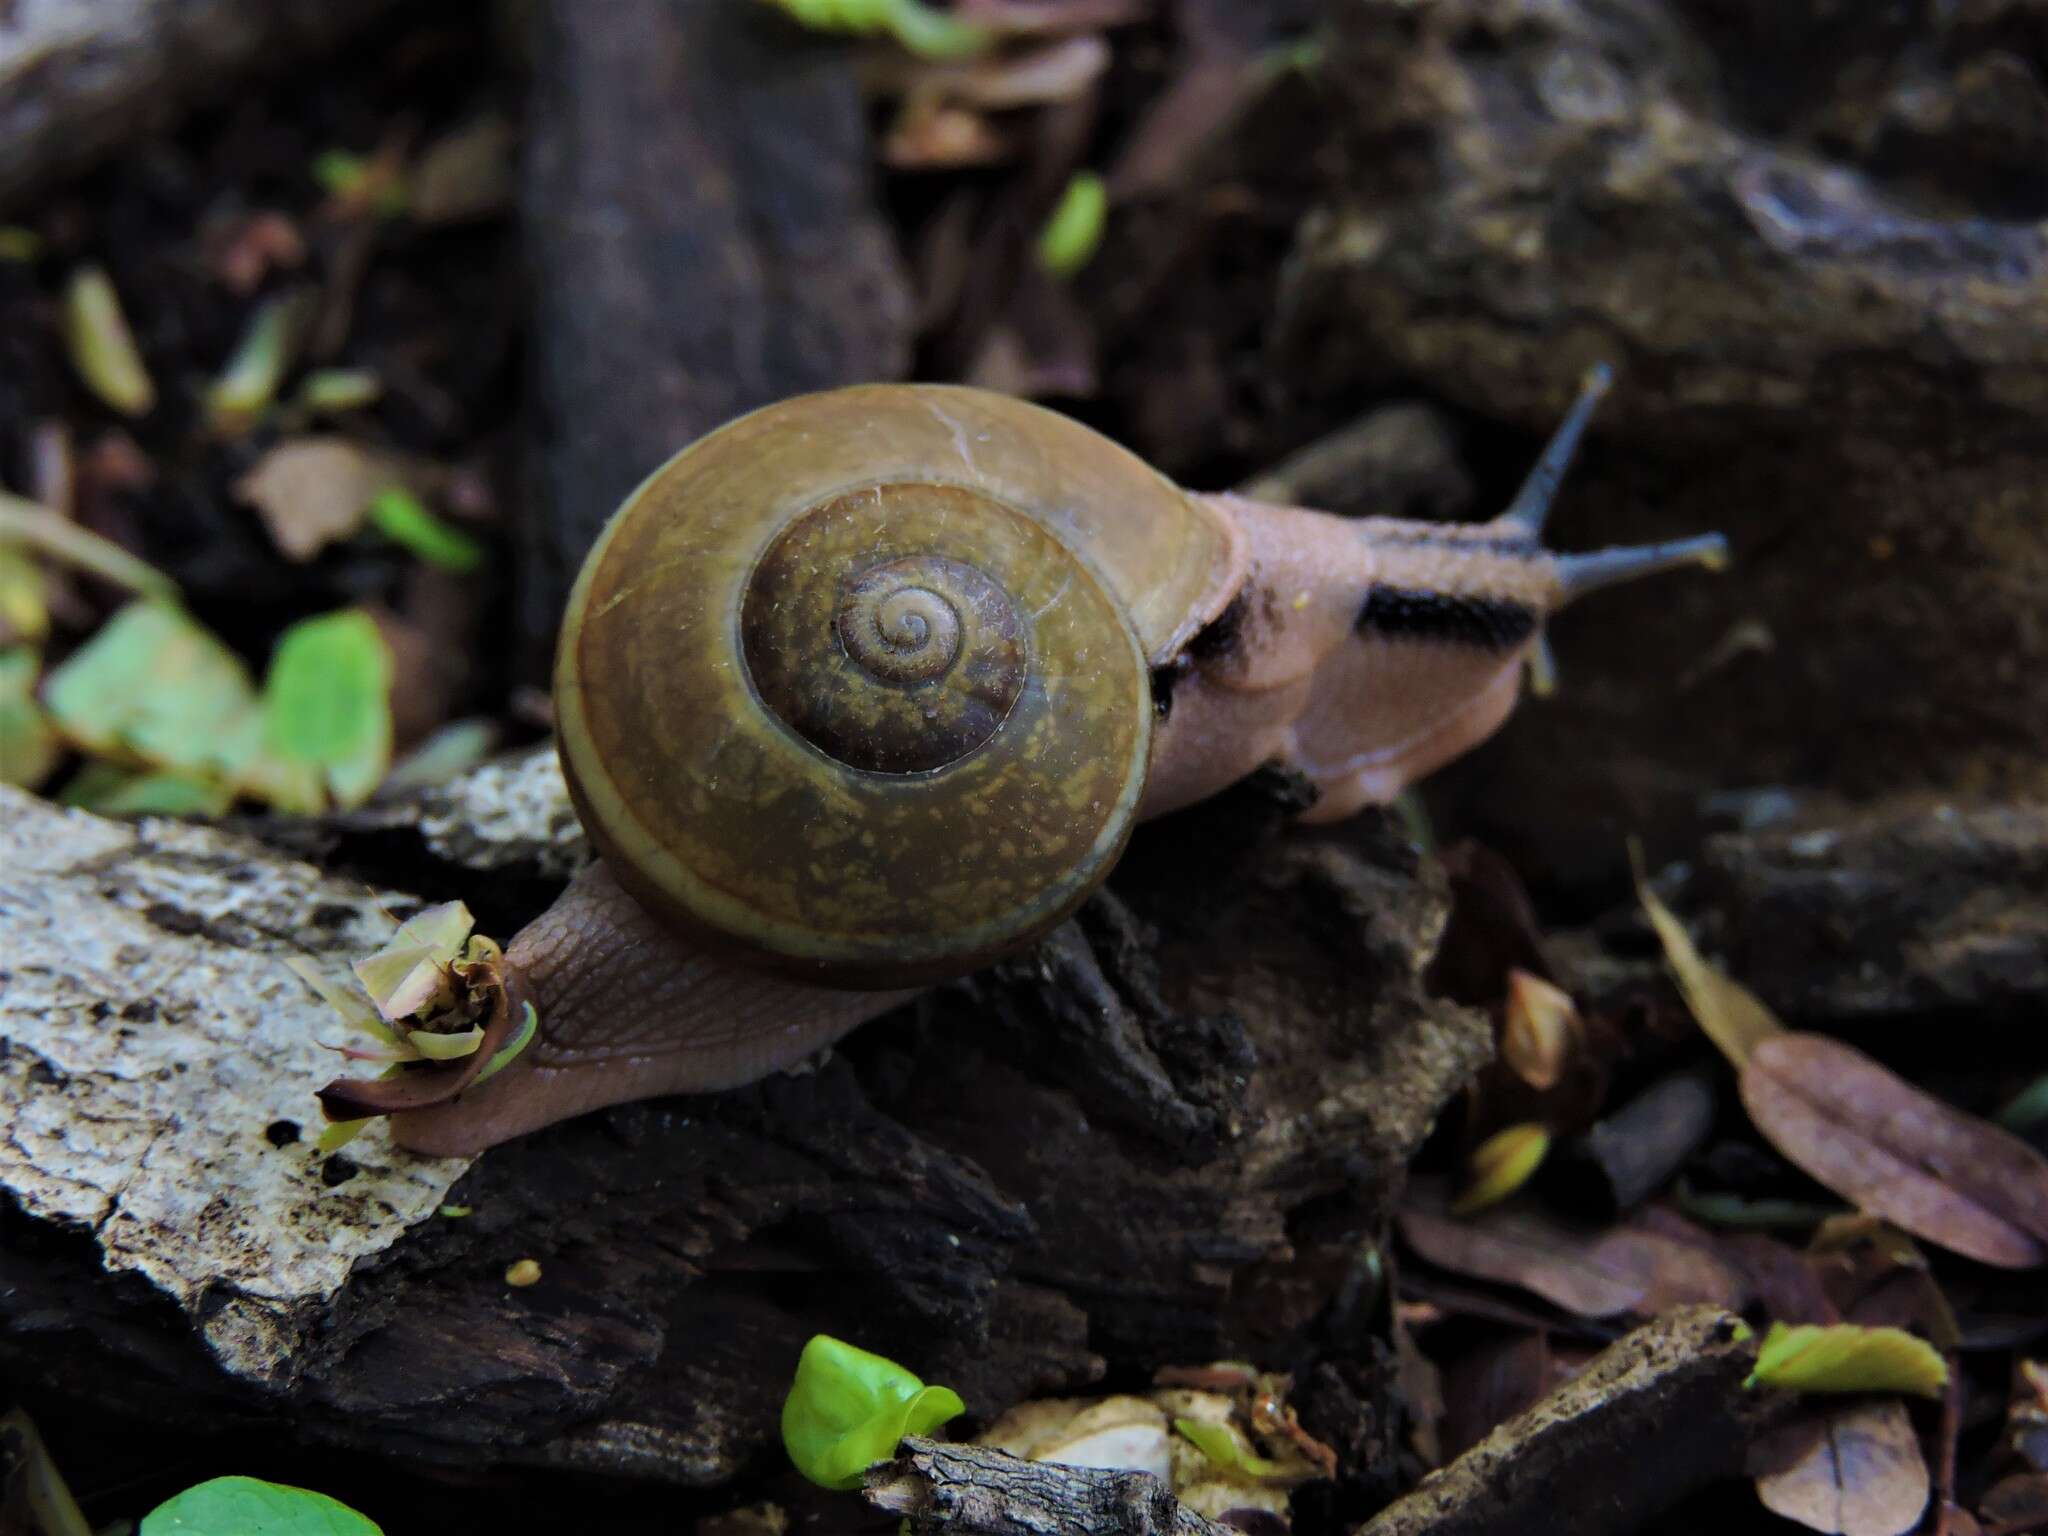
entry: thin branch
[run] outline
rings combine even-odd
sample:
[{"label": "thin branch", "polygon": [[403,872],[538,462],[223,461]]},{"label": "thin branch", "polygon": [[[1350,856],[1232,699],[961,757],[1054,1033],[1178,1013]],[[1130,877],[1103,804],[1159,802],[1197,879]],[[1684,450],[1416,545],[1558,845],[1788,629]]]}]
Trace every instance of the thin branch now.
[{"label": "thin branch", "polygon": [[920,1531],[944,1531],[982,1536],[1242,1536],[1183,1507],[1157,1478],[1147,1473],[1074,1467],[1026,1461],[994,1449],[913,1438],[903,1441],[904,1454],[868,1472],[864,1497],[882,1512],[909,1517]]}]

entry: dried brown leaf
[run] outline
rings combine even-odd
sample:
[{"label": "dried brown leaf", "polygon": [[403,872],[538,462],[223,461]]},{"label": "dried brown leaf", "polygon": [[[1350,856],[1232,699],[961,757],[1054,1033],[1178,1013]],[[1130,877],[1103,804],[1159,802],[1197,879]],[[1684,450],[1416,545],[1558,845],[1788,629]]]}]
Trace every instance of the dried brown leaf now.
[{"label": "dried brown leaf", "polygon": [[282,441],[234,484],[235,498],[254,507],[280,552],[293,561],[309,560],[327,545],[350,536],[361,524],[371,498],[380,487],[370,456],[355,444],[339,438],[307,437]]},{"label": "dried brown leaf", "polygon": [[1556,1086],[1562,1076],[1570,1053],[1580,1033],[1577,1011],[1570,994],[1551,983],[1518,967],[1509,970],[1507,998],[1502,1017],[1501,1056],[1506,1065],[1531,1087],[1542,1092]]},{"label": "dried brown leaf", "polygon": [[416,222],[430,226],[493,218],[508,211],[514,199],[517,133],[509,121],[495,114],[485,114],[442,136],[423,151],[412,169],[409,211]]},{"label": "dried brown leaf", "polygon": [[1842,1042],[1807,1033],[1787,1033],[1757,1042],[1741,1075],[1741,1094],[1752,1121],[1779,1152],[1815,1179],[1865,1210],[1939,1246],[2000,1267],[2025,1268],[2048,1263],[2048,1162],[2017,1138],[1906,1083],[1880,1064]]},{"label": "dried brown leaf", "polygon": [[1489,1340],[1453,1360],[1444,1370],[1442,1384],[1445,1412],[1443,1431],[1445,1452],[1454,1458],[1476,1444],[1493,1429],[1540,1400],[1571,1377],[1572,1371],[1557,1358],[1545,1333],[1529,1332]]},{"label": "dried brown leaf", "polygon": [[1986,1536],[2001,1536],[2022,1531],[2037,1530],[2048,1524],[2048,1474],[2020,1473],[2006,1477],[1989,1489],[1979,1503],[1977,1512]]},{"label": "dried brown leaf", "polygon": [[1739,1308],[1746,1289],[1741,1277],[1709,1251],[1636,1227],[1619,1227],[1603,1232],[1588,1232],[1561,1224],[1531,1206],[1515,1205],[1461,1221],[1417,1201],[1403,1208],[1398,1217],[1403,1237],[1428,1262],[1461,1275],[1520,1287],[1575,1315],[1596,1320],[1628,1313],[1648,1315],[1694,1301]]},{"label": "dried brown leaf", "polygon": [[1776,1431],[1759,1444],[1753,1462],[1759,1499],[1773,1512],[1831,1536],[1901,1536],[1918,1522],[1932,1489],[1929,1470],[1903,1404],[1895,1398],[1849,1405]]},{"label": "dried brown leaf", "polygon": [[1638,898],[1662,945],[1668,965],[1690,1009],[1701,1028],[1728,1060],[1740,1070],[1759,1043],[1780,1034],[1784,1028],[1773,1013],[1749,990],[1701,957],[1682,921],[1655,895],[1642,868],[1640,851],[1632,841],[1629,854],[1635,870]]}]

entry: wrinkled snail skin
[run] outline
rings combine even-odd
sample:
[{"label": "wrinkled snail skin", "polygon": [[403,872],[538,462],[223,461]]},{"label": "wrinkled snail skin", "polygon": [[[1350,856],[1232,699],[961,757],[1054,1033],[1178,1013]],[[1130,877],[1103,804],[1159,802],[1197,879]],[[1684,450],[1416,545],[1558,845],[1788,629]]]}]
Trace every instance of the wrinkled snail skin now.
[{"label": "wrinkled snail skin", "polygon": [[1508,717],[1547,616],[1585,591],[1684,563],[1719,564],[1719,539],[1561,557],[1541,548],[1541,518],[1605,380],[1591,382],[1507,514],[1481,526],[1356,519],[1179,489],[1113,443],[1067,419],[1010,398],[949,386],[865,386],[773,405],[711,434],[652,475],[607,528],[572,594],[556,679],[558,737],[571,796],[602,858],[506,948],[506,964],[540,1011],[537,1039],[499,1075],[444,1102],[394,1115],[395,1138],[421,1152],[468,1153],[586,1110],[642,1097],[730,1088],[791,1065],[937,980],[1027,945],[1077,906],[1117,859],[1133,822],[1193,804],[1276,759],[1310,778],[1320,797],[1304,819],[1329,822],[1384,800],[1491,734]]}]

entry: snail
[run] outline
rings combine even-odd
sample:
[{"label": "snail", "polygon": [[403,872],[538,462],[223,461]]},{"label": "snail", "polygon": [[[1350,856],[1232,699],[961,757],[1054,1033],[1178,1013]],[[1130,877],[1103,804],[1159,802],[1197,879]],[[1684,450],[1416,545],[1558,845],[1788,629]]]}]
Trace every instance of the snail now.
[{"label": "snail", "polygon": [[[1195,803],[1276,759],[1317,788],[1304,821],[1332,821],[1382,801],[1491,734],[1508,717],[1549,615],[1587,591],[1685,563],[1722,564],[1720,536],[1566,556],[1542,548],[1542,521],[1608,377],[1596,369],[1507,512],[1483,525],[1347,517],[1183,490],[1129,452],[1073,420],[1021,400],[954,385],[861,385],[788,400],[745,415],[685,448],[628,496],[586,559],[562,625],[555,679],[558,749],[573,802],[600,857],[504,949],[483,1050],[321,1091],[331,1119],[393,1113],[396,1138],[421,1152],[468,1153],[579,1112],[638,1097],[729,1088],[789,1066],[931,984],[1027,946],[1074,910],[1117,861],[1135,822]],[[528,1000],[538,1009],[539,1035],[511,1067],[465,1093]]]}]

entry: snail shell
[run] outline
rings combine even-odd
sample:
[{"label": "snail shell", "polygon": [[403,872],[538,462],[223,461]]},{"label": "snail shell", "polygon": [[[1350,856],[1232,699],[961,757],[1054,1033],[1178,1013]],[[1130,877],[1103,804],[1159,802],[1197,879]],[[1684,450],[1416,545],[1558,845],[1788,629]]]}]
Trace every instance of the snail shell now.
[{"label": "snail shell", "polygon": [[689,447],[643,482],[607,527],[573,591],[558,653],[555,693],[564,770],[586,828],[622,883],[664,924],[794,974],[842,985],[899,986],[959,972],[1031,941],[1074,909],[1122,852],[1143,791],[1151,753],[1151,673],[1225,606],[1244,574],[1244,537],[1230,520],[1090,429],[1025,402],[958,387],[864,386],[780,402],[735,421]]}]

